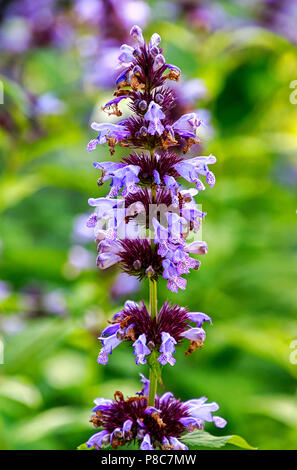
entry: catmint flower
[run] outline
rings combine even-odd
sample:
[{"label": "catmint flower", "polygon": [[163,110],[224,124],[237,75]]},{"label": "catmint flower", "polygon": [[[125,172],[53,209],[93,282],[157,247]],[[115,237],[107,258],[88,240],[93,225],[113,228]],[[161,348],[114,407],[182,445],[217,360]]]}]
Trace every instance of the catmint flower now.
[{"label": "catmint flower", "polygon": [[163,353],[159,356],[158,361],[164,366],[167,362],[168,363],[173,366],[174,365],[176,361],[171,354],[175,352],[175,346],[173,345],[177,344],[177,342],[174,338],[170,336],[170,334],[166,332],[162,332],[161,337],[162,335],[162,343],[160,348],[160,352]]},{"label": "catmint flower", "polygon": [[91,123],[91,128],[99,132],[98,138],[90,141],[87,147],[88,151],[94,150],[98,144],[103,144],[108,143],[112,153],[114,152],[114,148],[116,144],[125,138],[129,135],[128,131],[125,128],[123,124],[105,124],[107,123],[99,124],[95,122]]},{"label": "catmint flower", "polygon": [[137,365],[140,364],[145,364],[146,362],[145,356],[150,354],[151,350],[147,347],[146,342],[146,336],[147,335],[143,334],[139,336],[139,337],[133,344],[134,350],[134,354],[136,357],[135,361]]},{"label": "catmint flower", "polygon": [[201,190],[205,189],[204,184],[199,180],[199,175],[203,175],[206,176],[206,180],[211,187],[215,184],[215,178],[212,172],[208,169],[208,165],[216,162],[216,158],[212,155],[207,156],[209,157],[197,157],[177,163],[175,166],[175,168],[179,175],[186,179],[187,181],[195,183],[197,190]]},{"label": "catmint flower", "polygon": [[[99,450],[109,445],[116,449],[134,440],[138,441],[141,450],[152,450],[156,449],[169,450],[187,450],[187,446],[182,441],[183,435],[196,429],[203,429],[206,422],[213,422],[216,427],[225,427],[226,421],[222,418],[212,414],[220,408],[216,402],[207,403],[207,398],[203,397],[185,402],[175,398],[171,392],[167,392],[160,396],[155,396],[155,407],[149,406],[147,396],[140,392],[135,397],[131,397],[125,400],[123,394],[117,390],[114,395],[114,400],[107,400],[100,398],[95,400],[95,406],[90,420],[95,428],[104,427],[100,432],[93,435],[87,442],[87,447]],[[150,382],[142,376],[148,384]]]},{"label": "catmint flower", "polygon": [[155,72],[165,65],[166,62],[164,56],[162,54],[158,54],[158,56],[157,54],[154,60],[153,69]]},{"label": "catmint flower", "polygon": [[151,37],[151,39],[149,45],[150,49],[154,47],[156,47],[160,44],[161,40],[161,38],[159,34],[158,33],[154,33]]},{"label": "catmint flower", "polygon": [[130,34],[135,40],[135,41],[141,45],[145,44],[144,43],[144,40],[141,28],[139,26],[135,25],[131,28],[130,33]]},{"label": "catmint flower", "polygon": [[112,179],[111,186],[111,191],[107,197],[114,197],[118,196],[119,192],[123,187],[123,195],[127,195],[130,192],[135,192],[137,189],[136,185],[139,181],[138,174],[140,170],[140,167],[133,165],[126,165],[122,163],[106,162],[95,162],[94,164],[95,168],[101,170],[102,174],[101,178],[97,181],[101,184],[109,179]]},{"label": "catmint flower", "polygon": [[156,134],[161,135],[164,129],[164,127],[162,123],[161,124],[161,120],[165,118],[165,114],[163,113],[162,108],[158,104],[153,101],[151,101],[148,107],[148,109],[145,115],[144,114],[144,119],[149,122],[148,132],[152,135]]},{"label": "catmint flower", "polygon": [[151,439],[149,434],[145,434],[145,435],[140,447],[141,450],[154,450],[154,448],[151,444]]},{"label": "catmint flower", "polygon": [[125,64],[125,65],[129,65],[134,59],[134,48],[126,44],[123,44],[120,48],[120,54],[118,58],[119,62]]},{"label": "catmint flower", "polygon": [[195,241],[187,245],[186,250],[188,253],[197,254],[206,254],[208,250],[208,248],[206,242],[202,241]]},{"label": "catmint flower", "polygon": [[[186,288],[187,281],[182,277],[193,269],[198,270],[201,262],[190,255],[207,254],[207,244],[201,241],[186,243],[190,232],[197,232],[206,213],[199,209],[194,198],[205,186],[199,177],[204,177],[209,186],[214,186],[215,178],[208,166],[217,160],[212,155],[186,159],[177,152],[182,149],[185,155],[193,145],[199,143],[195,133],[202,122],[196,113],[189,113],[176,117],[172,111],[176,104],[176,96],[167,81],[179,81],[181,74],[180,68],[167,63],[159,46],[161,39],[155,32],[148,44],[144,41],[141,29],[134,24],[130,32],[135,45],[123,44],[120,49],[119,62],[122,69],[116,81],[115,97],[102,107],[106,114],[120,116],[119,104],[124,99],[128,99],[133,115],[117,123],[94,123],[90,126],[100,134],[87,145],[89,151],[107,143],[112,155],[117,144],[126,148],[142,150],[128,154],[119,162],[94,162],[95,168],[101,172],[98,181],[99,187],[111,179],[110,190],[106,198],[89,198],[89,204],[95,208],[87,223],[94,231],[94,238],[98,245],[97,265],[103,270],[118,264],[126,275],[149,279],[151,299],[156,296],[156,282],[162,276],[167,282],[167,288],[173,292]],[[219,408],[216,402],[208,403],[205,397],[184,402],[176,399],[170,391],[153,398],[149,381],[141,374],[142,390],[136,396],[125,400],[121,392],[115,392],[114,400],[96,399],[91,420],[95,427],[103,426],[103,430],[90,438],[86,446],[100,449],[108,444],[116,449],[133,440],[138,442],[142,450],[164,449],[187,450],[182,438],[184,433],[203,428],[206,422],[212,422],[218,427],[223,427],[226,423],[225,419],[212,415]],[[132,346],[136,365],[142,365],[148,363],[150,367],[176,363],[174,356],[176,346],[183,341],[189,340],[186,356],[203,346],[206,336],[203,323],[211,323],[211,317],[201,312],[190,312],[185,308],[165,303],[158,312],[151,302],[151,315],[143,302],[127,301],[121,311],[117,312],[99,337],[102,347],[98,356],[98,363],[106,365],[114,349],[126,341]],[[182,189],[182,178],[191,183],[195,183],[196,188]],[[156,380],[158,373],[151,376]]]},{"label": "catmint flower", "polygon": [[201,312],[189,312],[188,315],[187,315],[190,321],[196,323],[197,327],[201,327],[202,324],[206,321],[212,324],[211,318],[206,314]]}]

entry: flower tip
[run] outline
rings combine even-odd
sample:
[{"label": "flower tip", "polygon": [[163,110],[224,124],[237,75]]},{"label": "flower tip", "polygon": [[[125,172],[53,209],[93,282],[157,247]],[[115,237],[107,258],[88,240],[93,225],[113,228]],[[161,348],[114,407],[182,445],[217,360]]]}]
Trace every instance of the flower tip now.
[{"label": "flower tip", "polygon": [[137,25],[133,25],[130,31],[130,36],[134,38],[135,40],[141,44],[145,43],[144,42],[143,34],[142,33],[142,29]]}]

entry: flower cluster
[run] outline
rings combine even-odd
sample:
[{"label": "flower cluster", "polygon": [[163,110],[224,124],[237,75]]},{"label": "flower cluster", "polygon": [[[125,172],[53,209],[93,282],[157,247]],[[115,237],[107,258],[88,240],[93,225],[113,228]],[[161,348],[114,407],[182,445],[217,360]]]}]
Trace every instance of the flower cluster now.
[{"label": "flower cluster", "polygon": [[[159,353],[158,362],[163,365],[168,363],[173,366],[175,362],[173,355],[175,351],[175,345],[179,343],[183,338],[190,340],[190,346],[186,354],[189,354],[203,345],[206,335],[204,330],[201,326],[206,321],[211,323],[211,318],[206,314],[199,312],[190,312],[185,308],[175,305],[171,305],[167,302],[163,305],[155,319],[152,319],[144,303],[140,305],[133,301],[127,301],[123,310],[115,314],[110,324],[101,334],[99,338],[103,346],[99,354],[98,361],[101,364],[107,364],[108,360],[108,354],[123,341],[133,342],[135,360],[136,364],[146,364],[146,356],[150,355],[152,350],[158,350]],[[189,321],[196,323],[196,327],[189,327]]]},{"label": "flower cluster", "polygon": [[[203,345],[206,336],[202,323],[211,321],[210,316],[200,312],[190,312],[187,308],[166,302],[161,308],[157,308],[157,283],[160,277],[167,279],[167,288],[173,292],[186,288],[187,281],[182,277],[193,269],[198,270],[201,262],[192,255],[203,255],[207,253],[207,245],[195,236],[205,215],[195,201],[195,196],[206,188],[206,184],[213,188],[216,179],[209,166],[216,162],[214,155],[185,157],[191,147],[200,144],[195,132],[202,122],[196,113],[187,113],[177,117],[174,111],[179,106],[174,87],[167,85],[180,79],[181,72],[179,68],[166,62],[160,47],[161,37],[154,33],[148,45],[144,40],[141,29],[137,26],[133,26],[130,33],[134,41],[134,46],[125,44],[121,46],[118,60],[122,70],[116,81],[115,97],[102,107],[108,115],[123,116],[120,107],[123,100],[128,100],[132,115],[115,123],[94,123],[90,126],[99,134],[88,143],[88,151],[95,150],[98,145],[107,145],[113,156],[117,145],[134,150],[119,161],[95,162],[94,167],[99,171],[98,186],[110,180],[110,189],[106,197],[90,198],[88,202],[95,209],[86,224],[94,229],[94,238],[98,246],[97,266],[105,269],[117,264],[124,272],[141,280],[148,279],[150,292],[150,309],[142,302],[127,301],[121,311],[117,312],[99,337],[102,347],[98,357],[99,364],[107,364],[111,353],[120,343],[125,342],[132,346],[136,364],[141,365],[148,363],[150,370],[150,382],[142,376],[144,388],[137,396],[125,400],[121,392],[116,392],[114,400],[97,399],[91,420],[94,426],[104,428],[89,439],[87,446],[99,449],[106,444],[116,448],[132,441],[137,441],[142,449],[187,449],[179,439],[184,433],[203,428],[205,421],[211,421],[221,428],[227,423],[223,419],[212,415],[218,408],[217,403],[207,403],[204,397],[183,403],[168,392],[159,397],[157,393],[157,386],[161,381],[161,367],[167,364],[174,365],[176,361],[174,357],[175,349],[184,338],[190,341],[185,355],[190,354]],[[182,179],[196,187],[182,187]]]},{"label": "flower cluster", "polygon": [[[125,68],[118,79],[114,98],[102,108],[110,115],[122,116],[119,107],[122,100],[128,100],[133,115],[117,123],[92,123],[91,127],[99,133],[96,139],[91,140],[88,145],[88,151],[94,150],[99,144],[108,144],[112,155],[117,144],[127,147],[143,149],[141,153],[134,152],[126,157],[120,162],[95,162],[93,166],[101,172],[97,184],[102,185],[106,180],[111,180],[110,190],[106,198],[89,199],[89,204],[96,207],[95,214],[89,219],[89,226],[93,226],[95,239],[99,243],[97,263],[100,268],[104,269],[118,262],[128,274],[136,275],[141,279],[146,276],[156,279],[161,275],[168,280],[167,287],[174,292],[186,288],[186,280],[181,276],[188,273],[190,269],[199,269],[200,261],[194,259],[189,254],[204,254],[208,249],[203,241],[188,245],[186,239],[190,232],[198,232],[201,220],[206,214],[199,210],[193,197],[206,187],[202,179],[212,188],[216,178],[208,166],[216,162],[214,155],[193,157],[187,160],[172,149],[179,149],[182,144],[184,154],[190,149],[191,145],[199,143],[195,133],[201,122],[196,113],[184,114],[174,121],[171,116],[177,100],[171,87],[165,85],[167,80],[178,81],[181,73],[177,67],[166,62],[159,45],[161,37],[154,33],[148,45],[144,42],[142,31],[137,25],[131,29],[131,35],[135,42],[135,47],[124,44],[120,49],[119,62]],[[195,184],[196,188],[182,189],[179,177]],[[155,245],[152,251],[147,229]]]},{"label": "flower cluster", "polygon": [[203,397],[182,402],[169,391],[160,396],[156,396],[155,406],[149,406],[147,396],[150,382],[142,375],[143,389],[138,395],[125,400],[121,392],[116,392],[113,400],[101,398],[94,399],[93,415],[90,420],[96,428],[103,426],[102,430],[92,436],[87,442],[87,446],[99,450],[105,446],[110,446],[114,449],[138,440],[141,450],[153,450],[159,448],[163,450],[187,450],[187,446],[179,439],[187,432],[191,432],[197,429],[203,429],[205,422],[213,422],[216,427],[223,428],[227,422],[221,417],[212,415],[220,408],[216,402],[207,403],[207,398]]}]

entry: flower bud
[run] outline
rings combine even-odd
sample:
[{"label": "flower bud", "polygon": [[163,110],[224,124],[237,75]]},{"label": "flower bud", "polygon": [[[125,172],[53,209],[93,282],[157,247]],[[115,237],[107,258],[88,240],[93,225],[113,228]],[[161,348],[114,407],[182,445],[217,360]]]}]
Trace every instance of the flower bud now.
[{"label": "flower bud", "polygon": [[140,260],[137,260],[133,262],[133,268],[137,271],[141,269],[141,264]]},{"label": "flower bud", "polygon": [[157,93],[155,97],[155,102],[159,103],[157,104],[162,104],[164,100],[164,96],[160,93]]},{"label": "flower bud", "polygon": [[145,100],[141,100],[143,101],[140,101],[138,107],[139,105],[139,109],[142,111],[145,111],[147,108],[147,102]]}]

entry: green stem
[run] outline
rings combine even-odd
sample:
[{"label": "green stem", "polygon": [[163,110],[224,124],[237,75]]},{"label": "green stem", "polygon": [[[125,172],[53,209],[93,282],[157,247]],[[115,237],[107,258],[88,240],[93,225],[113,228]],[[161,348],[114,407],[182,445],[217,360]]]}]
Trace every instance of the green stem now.
[{"label": "green stem", "polygon": [[[150,310],[150,314],[152,319],[156,318],[157,314],[157,281],[149,278],[149,288]],[[155,405],[155,397],[157,390],[158,376],[156,368],[151,367],[149,376],[150,380],[149,399],[148,403],[150,407]],[[152,351],[151,355],[155,355],[155,351]],[[153,364],[156,361],[152,361]]]},{"label": "green stem", "polygon": [[[157,361],[157,354],[154,349],[151,353],[149,362],[150,368],[150,372],[149,376],[150,382],[149,394],[149,398],[148,402],[149,406],[155,406],[155,398],[157,390],[157,386],[159,379],[160,374],[159,369],[159,364]],[[158,310],[157,309],[157,281],[151,278],[149,280],[149,295],[150,309],[150,313],[152,320],[156,319]],[[154,204],[156,201],[156,188],[154,184],[152,184],[151,189],[152,203]],[[154,162],[154,151],[152,148],[150,151],[151,157],[151,161]],[[151,249],[154,250],[154,242],[152,237],[151,242]]]},{"label": "green stem", "polygon": [[149,282],[149,287],[150,307],[150,311],[151,317],[152,319],[156,318],[157,314],[157,281],[152,279],[150,279]]}]

